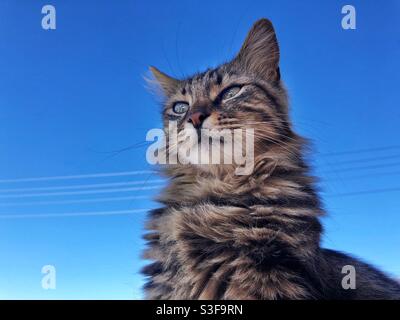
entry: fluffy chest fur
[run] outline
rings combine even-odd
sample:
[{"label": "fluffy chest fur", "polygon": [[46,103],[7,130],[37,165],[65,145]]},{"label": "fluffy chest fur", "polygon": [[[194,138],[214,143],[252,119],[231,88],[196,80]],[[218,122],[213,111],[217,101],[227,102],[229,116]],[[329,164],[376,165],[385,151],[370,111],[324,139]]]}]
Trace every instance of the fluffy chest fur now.
[{"label": "fluffy chest fur", "polygon": [[[192,178],[192,182],[186,180],[187,174],[173,180],[160,199],[166,206],[152,212],[147,228],[150,232],[145,236],[150,243],[150,247],[146,252],[146,258],[157,261],[147,267],[144,272],[152,278],[147,287],[147,293],[150,298],[166,299],[277,299],[281,298],[298,299],[318,297],[321,286],[319,277],[315,273],[318,255],[321,227],[316,217],[322,213],[312,193],[293,181],[284,183],[282,178],[276,178],[272,175],[266,178],[262,175],[255,177],[253,183],[242,184],[243,181],[222,180],[208,176]],[[260,179],[266,179],[263,183]]]}]

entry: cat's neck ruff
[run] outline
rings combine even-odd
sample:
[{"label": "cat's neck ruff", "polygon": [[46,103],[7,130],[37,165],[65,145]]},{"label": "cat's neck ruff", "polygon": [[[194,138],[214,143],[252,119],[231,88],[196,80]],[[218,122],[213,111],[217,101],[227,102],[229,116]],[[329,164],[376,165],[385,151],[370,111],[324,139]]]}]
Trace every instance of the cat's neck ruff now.
[{"label": "cat's neck ruff", "polygon": [[[168,185],[158,197],[159,202],[169,205],[194,205],[208,203],[241,207],[263,206],[278,208],[283,204],[293,204],[297,209],[297,215],[318,216],[323,214],[319,198],[314,187],[315,179],[308,173],[308,169],[298,156],[294,162],[293,158],[283,157],[283,153],[279,153],[282,158],[274,157],[266,151],[264,155],[256,158],[254,169],[251,175],[247,176],[236,175],[232,166],[215,165],[204,170],[195,165],[180,165],[165,167],[164,173],[170,180]],[[302,209],[298,209],[298,204],[304,204]],[[293,210],[289,210],[291,213],[295,214]]]}]

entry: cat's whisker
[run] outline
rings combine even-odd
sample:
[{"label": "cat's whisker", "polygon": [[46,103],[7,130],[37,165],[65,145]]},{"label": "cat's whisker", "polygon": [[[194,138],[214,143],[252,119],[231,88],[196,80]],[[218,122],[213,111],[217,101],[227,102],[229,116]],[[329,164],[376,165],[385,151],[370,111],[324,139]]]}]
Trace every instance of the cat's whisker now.
[{"label": "cat's whisker", "polygon": [[[262,135],[255,133],[254,132],[254,137],[257,137],[272,143],[280,147],[296,158],[299,159],[301,158],[299,156],[296,152],[295,154],[296,148],[292,146],[281,141],[275,139],[271,137],[266,135]],[[292,147],[292,149],[290,148]]]}]

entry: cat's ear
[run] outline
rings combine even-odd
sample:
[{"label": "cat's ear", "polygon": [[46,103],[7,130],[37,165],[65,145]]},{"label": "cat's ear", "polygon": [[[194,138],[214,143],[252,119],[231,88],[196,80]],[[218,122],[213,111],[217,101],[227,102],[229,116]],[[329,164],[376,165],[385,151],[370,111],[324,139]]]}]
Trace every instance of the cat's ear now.
[{"label": "cat's ear", "polygon": [[156,68],[152,66],[149,67],[151,68],[149,68],[155,79],[157,84],[159,85],[165,95],[170,95],[174,93],[177,89],[180,83],[181,82],[177,79],[173,78],[162,72]]},{"label": "cat's ear", "polygon": [[255,73],[269,81],[276,81],[280,79],[279,68],[279,48],[275,32],[272,23],[266,19],[261,19],[256,22],[251,29],[248,34],[235,61],[248,70]]}]

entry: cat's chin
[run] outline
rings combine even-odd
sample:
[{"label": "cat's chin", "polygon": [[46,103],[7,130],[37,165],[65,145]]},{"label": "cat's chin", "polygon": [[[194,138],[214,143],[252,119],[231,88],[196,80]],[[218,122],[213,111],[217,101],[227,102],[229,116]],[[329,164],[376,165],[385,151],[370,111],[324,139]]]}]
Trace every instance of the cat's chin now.
[{"label": "cat's chin", "polygon": [[181,144],[178,148],[175,158],[177,166],[189,166],[203,172],[228,175],[232,173],[239,175],[248,175],[252,173],[254,165],[254,152],[248,152],[242,148],[237,148],[230,142],[219,141],[219,143],[211,143],[207,139],[211,139],[211,137],[207,137],[200,143],[188,144]]},{"label": "cat's chin", "polygon": [[[191,172],[191,174],[202,174],[211,175],[223,179],[228,176],[245,175],[250,175],[253,170],[253,165],[252,163],[249,170],[244,170],[243,166],[233,163],[234,164],[214,163],[199,163],[196,159],[192,159],[193,161],[189,160],[183,164],[178,161],[177,164],[174,164],[173,167],[186,173]],[[240,173],[244,171],[246,173]]]},{"label": "cat's chin", "polygon": [[232,164],[206,164],[208,165],[200,164],[194,164],[190,166],[199,173],[209,174],[216,177],[220,177],[233,176],[235,175],[235,171],[238,167]]}]

